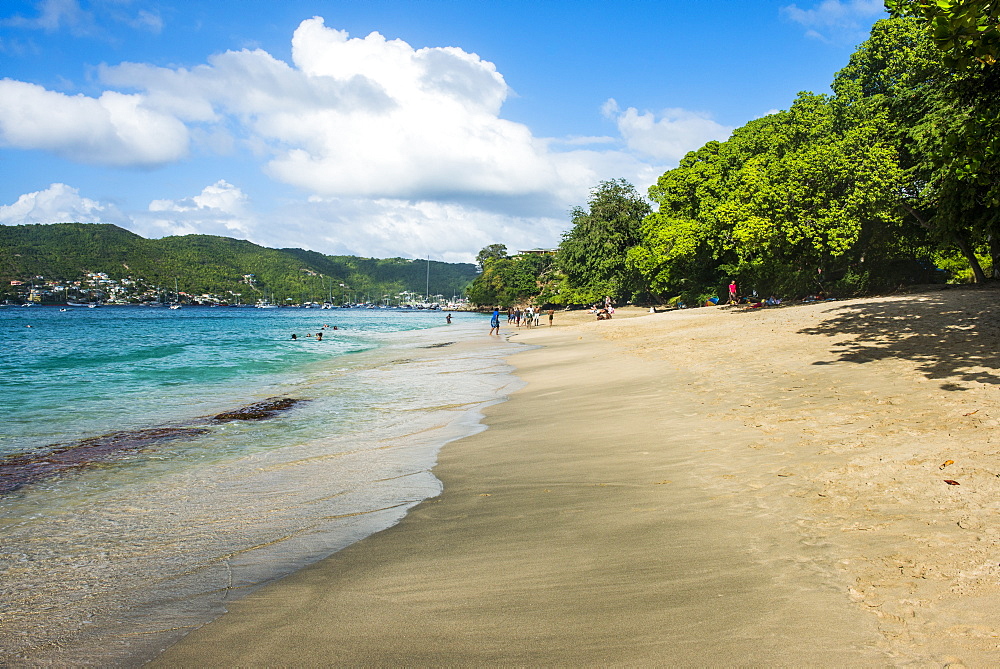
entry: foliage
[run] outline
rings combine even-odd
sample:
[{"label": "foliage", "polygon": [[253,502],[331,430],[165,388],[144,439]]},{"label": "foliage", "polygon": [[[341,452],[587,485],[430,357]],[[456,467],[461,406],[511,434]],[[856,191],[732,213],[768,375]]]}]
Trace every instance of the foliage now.
[{"label": "foliage", "polygon": [[642,242],[630,251],[629,260],[657,296],[682,295],[686,303],[719,289],[734,277],[744,292],[787,294],[836,290],[858,291],[891,278],[884,273],[899,257],[906,258],[921,250],[898,242],[901,235],[910,233],[896,205],[902,174],[894,149],[881,134],[882,117],[868,116],[827,96],[802,93],[788,110],[775,113],[738,128],[727,142],[712,142],[685,157],[675,170],[667,171],[649,191],[660,209],[642,224]]},{"label": "foliage", "polygon": [[[532,302],[545,293],[545,284],[551,272],[553,260],[551,255],[528,254],[519,254],[512,257],[500,257],[494,256],[486,260],[483,272],[473,282],[468,291],[469,300],[473,303],[482,306],[508,306]],[[480,251],[480,257],[488,250],[501,245],[493,245]]]},{"label": "foliage", "polygon": [[652,211],[649,203],[637,193],[632,185],[623,179],[602,181],[591,193],[587,210],[577,206],[571,213],[572,228],[565,233],[556,257],[557,266],[566,278],[559,297],[560,302],[586,303],[602,300],[608,295],[616,300],[629,300],[645,292],[639,273],[627,263],[627,252],[639,242],[641,222]]},{"label": "foliage", "polygon": [[995,0],[885,0],[885,7],[893,17],[915,16],[923,19],[936,46],[943,52],[943,62],[947,67],[964,68],[977,64],[993,66],[1000,57],[1000,3]]},{"label": "foliage", "polygon": [[477,254],[476,261],[478,267],[481,272],[485,270],[488,263],[497,260],[506,259],[508,256],[507,247],[502,244],[491,244],[484,248]]},{"label": "foliage", "polygon": [[[538,287],[556,294],[552,301],[587,304],[609,295],[619,300],[647,296],[696,306],[735,278],[744,293],[791,295],[815,292],[851,294],[887,289],[905,283],[939,281],[943,278],[986,280],[985,268],[1000,279],[1000,65],[1000,3],[995,0],[886,0],[893,17],[876,23],[870,36],[835,77],[832,96],[801,93],[788,109],[748,122],[724,142],[710,142],[687,155],[648,190],[654,213],[624,180],[602,182],[592,193],[588,208],[575,208],[556,257],[556,267]],[[503,294],[504,274],[498,269],[490,275],[494,297]]]},{"label": "foliage", "polygon": [[991,244],[994,268],[1000,268],[1000,233],[998,215],[1000,198],[1000,69],[992,67],[955,70],[944,64],[931,36],[916,18],[896,18],[876,23],[869,40],[853,55],[848,66],[838,74],[833,87],[844,103],[884,117],[887,137],[898,153],[905,176],[899,205],[940,244],[957,248],[964,254],[978,282],[986,279],[974,249],[982,245]]}]

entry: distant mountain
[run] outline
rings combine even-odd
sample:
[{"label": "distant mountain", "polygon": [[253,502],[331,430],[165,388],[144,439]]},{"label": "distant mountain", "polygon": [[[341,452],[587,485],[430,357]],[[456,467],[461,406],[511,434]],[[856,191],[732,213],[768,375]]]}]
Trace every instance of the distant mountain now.
[{"label": "distant mountain", "polygon": [[[180,291],[194,295],[242,293],[244,303],[264,296],[277,301],[322,301],[332,296],[336,303],[353,294],[377,299],[408,291],[424,296],[428,279],[428,261],[398,258],[376,259],[347,256],[330,256],[300,249],[271,249],[243,240],[207,235],[188,235],[149,240],[112,224],[59,223],[0,227],[0,298],[9,297],[11,280],[27,281],[40,276],[51,281],[76,281],[87,273],[104,273],[116,280],[129,279],[145,286],[161,287],[172,292],[176,281]],[[478,272],[472,263],[429,262],[429,294],[460,297]]]}]

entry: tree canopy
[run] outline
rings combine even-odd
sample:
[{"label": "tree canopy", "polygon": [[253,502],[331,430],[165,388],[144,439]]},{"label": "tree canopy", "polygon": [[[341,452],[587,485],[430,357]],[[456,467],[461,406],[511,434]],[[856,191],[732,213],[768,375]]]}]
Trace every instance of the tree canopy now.
[{"label": "tree canopy", "polygon": [[560,287],[560,302],[583,303],[594,302],[609,297],[616,299],[630,299],[645,291],[639,274],[626,263],[628,251],[639,242],[642,221],[652,211],[649,203],[635,191],[634,186],[622,178],[602,182],[591,191],[587,209],[576,207],[571,212],[572,226],[564,235],[556,256],[556,264],[565,276],[565,281]]},{"label": "tree canopy", "polygon": [[649,299],[701,304],[734,278],[747,291],[793,296],[811,293],[858,294],[916,282],[1000,279],[1000,45],[1000,0],[885,0],[892,17],[876,22],[869,36],[832,80],[832,96],[803,92],[787,108],[738,127],[727,141],[712,141],[686,155],[675,168],[666,171],[648,191],[656,211],[623,179],[602,182],[593,190],[587,206],[573,209],[552,270],[532,300],[584,304],[609,296],[618,301]]}]

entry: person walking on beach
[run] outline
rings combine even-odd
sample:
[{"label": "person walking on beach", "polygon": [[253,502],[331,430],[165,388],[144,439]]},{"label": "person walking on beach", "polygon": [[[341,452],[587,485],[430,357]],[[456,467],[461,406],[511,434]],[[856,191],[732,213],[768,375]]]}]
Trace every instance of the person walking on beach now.
[{"label": "person walking on beach", "polygon": [[549,326],[550,328],[553,324],[554,315],[554,311],[553,309],[549,309],[547,313],[548,313],[548,320]]},{"label": "person walking on beach", "polygon": [[736,279],[732,279],[729,285],[729,304],[737,304],[737,286],[735,280]]},{"label": "person walking on beach", "polygon": [[490,325],[491,323],[490,335],[494,335],[494,330],[496,334],[499,335],[499,329],[500,325],[499,318],[499,306],[493,310]]}]

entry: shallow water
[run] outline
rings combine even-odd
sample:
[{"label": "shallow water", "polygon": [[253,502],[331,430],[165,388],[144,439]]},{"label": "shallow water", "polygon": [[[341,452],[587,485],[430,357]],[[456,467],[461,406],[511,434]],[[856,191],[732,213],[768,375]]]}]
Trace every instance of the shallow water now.
[{"label": "shallow water", "polygon": [[[225,602],[397,522],[415,504],[441,490],[430,470],[442,444],[479,430],[480,409],[502,398],[514,382],[503,359],[513,346],[488,335],[483,316],[456,313],[453,325],[441,328],[443,313],[353,312],[349,310],[256,310],[107,308],[69,312],[36,307],[0,310],[0,386],[8,419],[0,431],[0,449],[10,457],[52,458],[53,445],[72,450],[96,436],[160,428],[173,436],[133,444],[82,466],[41,479],[0,496],[0,664],[139,664],[193,627],[223,612]],[[263,421],[217,421],[212,416],[272,397],[303,400]],[[339,325],[320,341],[303,336],[327,323]]]}]

